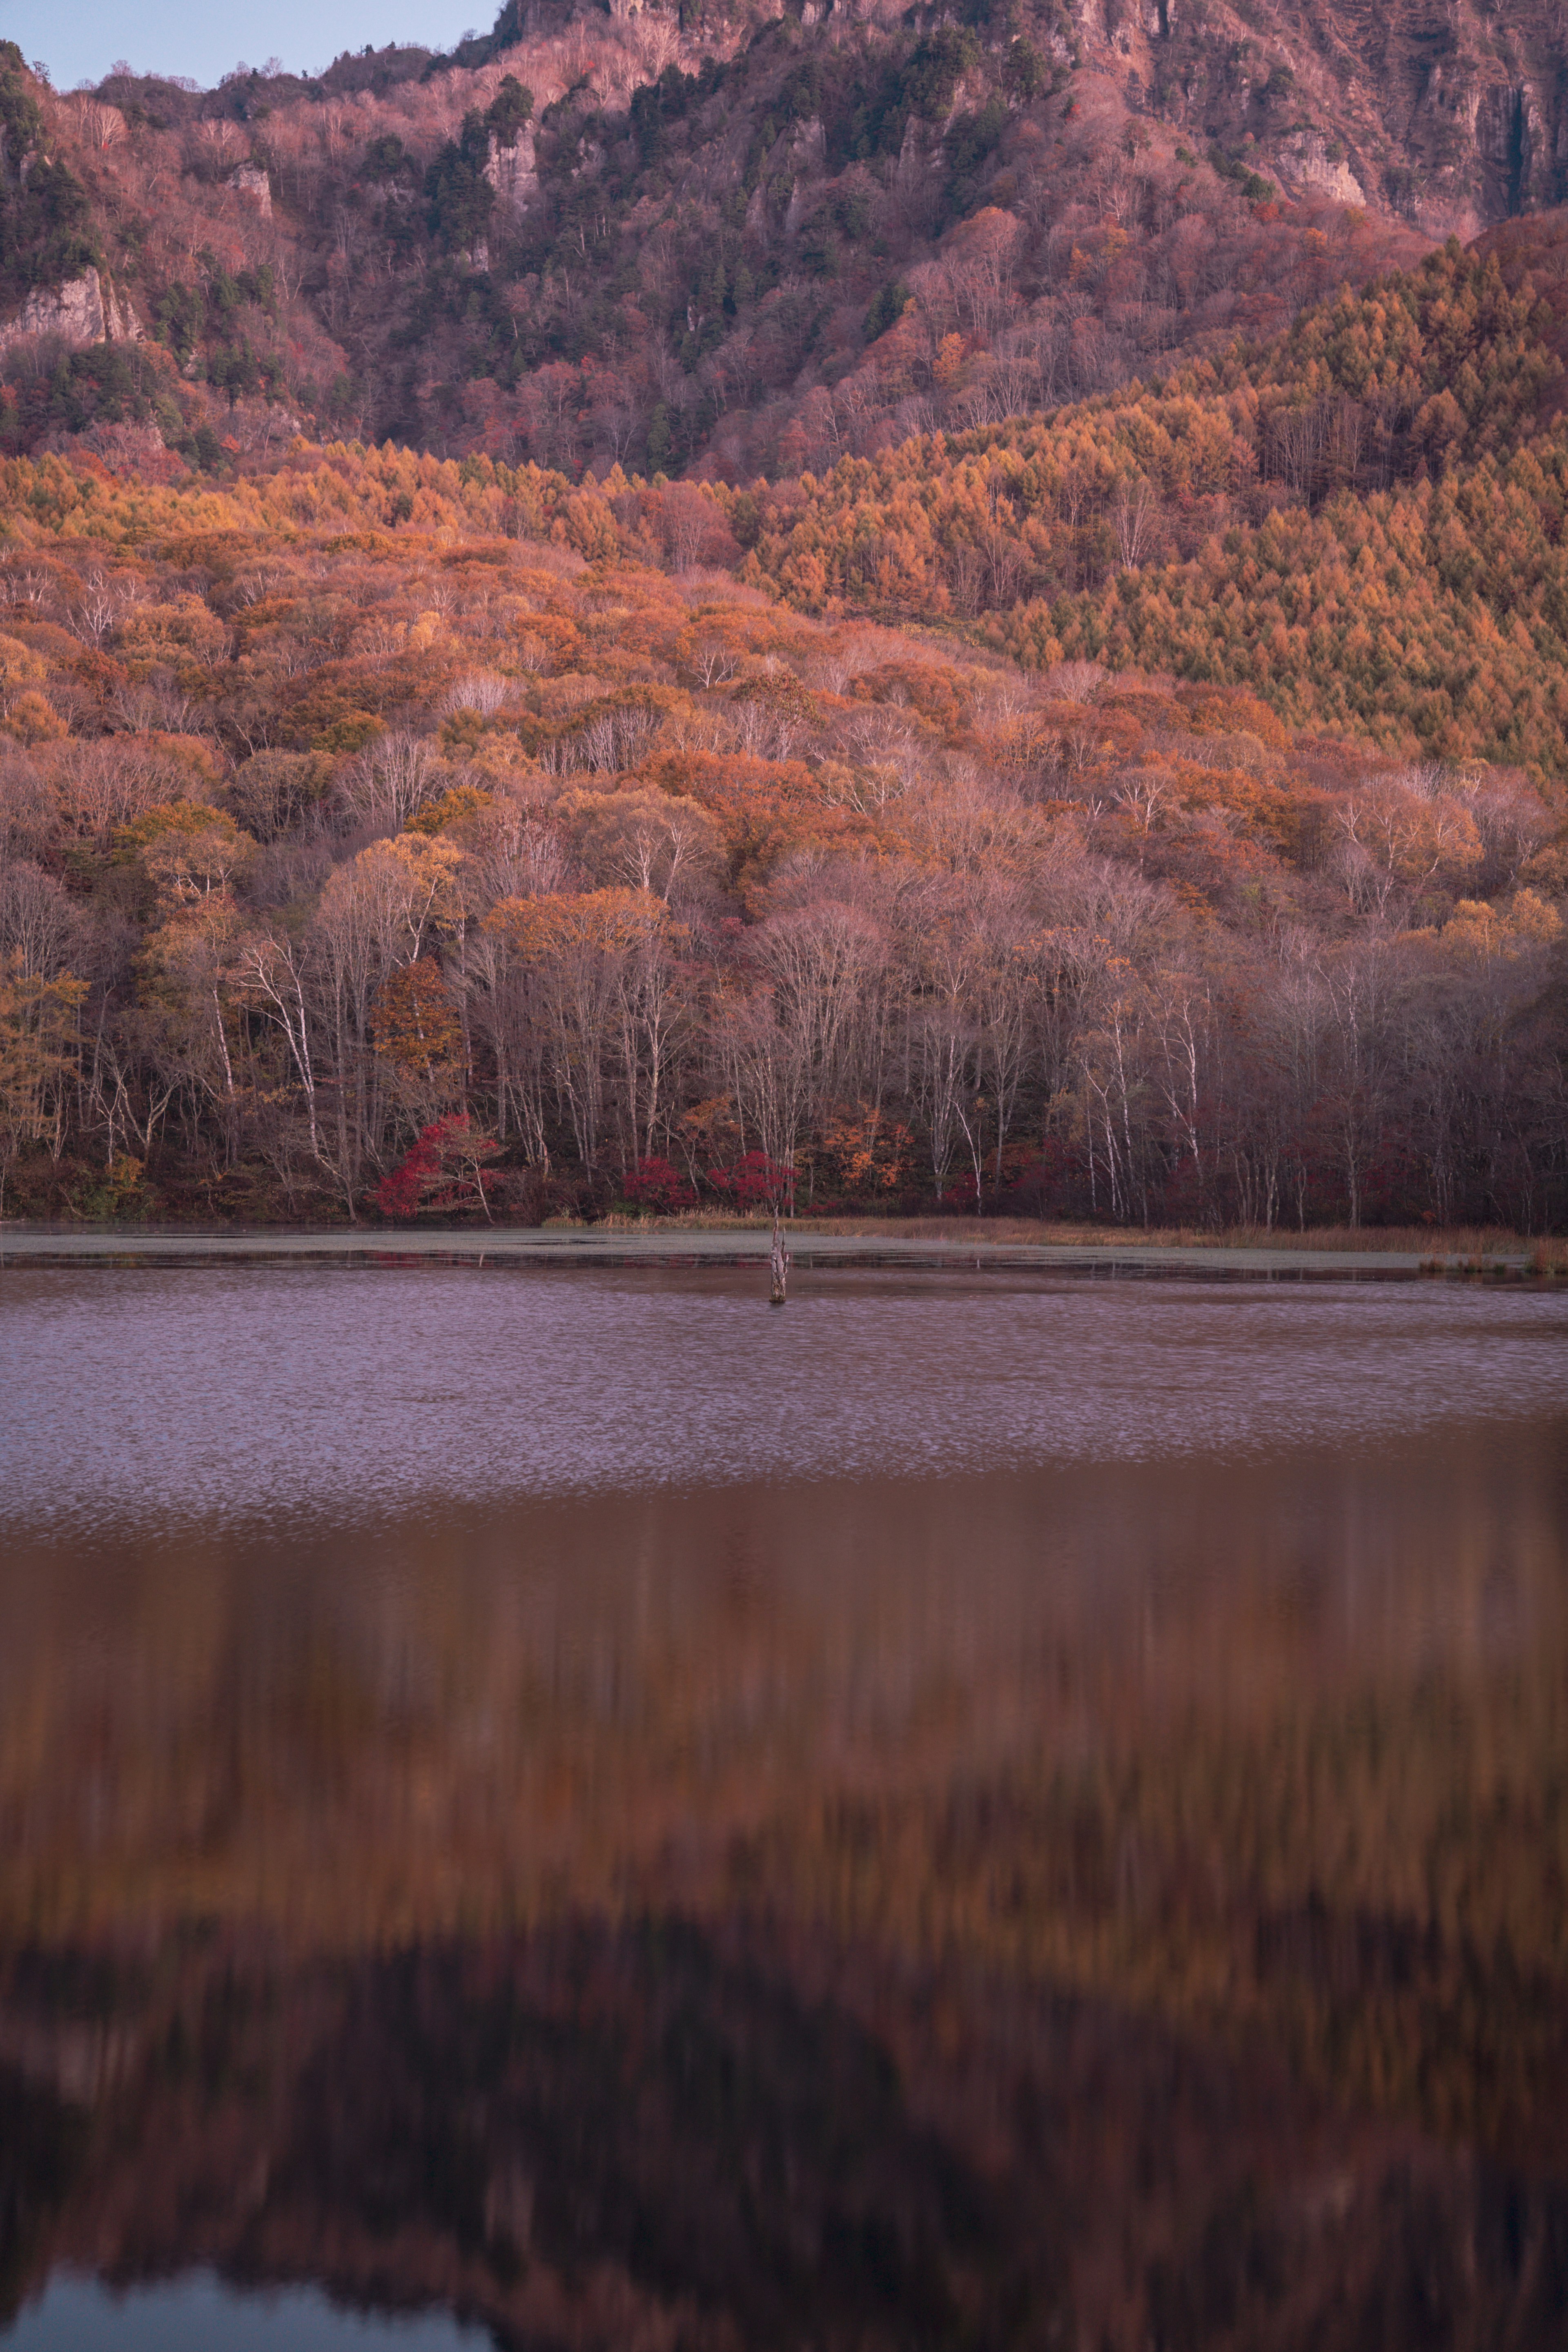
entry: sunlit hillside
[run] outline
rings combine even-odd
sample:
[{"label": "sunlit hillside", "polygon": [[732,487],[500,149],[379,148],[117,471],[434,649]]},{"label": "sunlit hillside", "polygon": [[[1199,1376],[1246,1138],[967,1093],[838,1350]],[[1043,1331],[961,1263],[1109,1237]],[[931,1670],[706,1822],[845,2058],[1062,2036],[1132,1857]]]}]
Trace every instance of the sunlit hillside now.
[{"label": "sunlit hillside", "polygon": [[[943,1202],[1254,1222],[1472,1215],[1536,1225],[1560,1213],[1561,647],[1556,633],[1554,354],[1496,273],[1446,257],[1217,376],[772,492],[605,478],[305,443],[233,484],[157,485],[52,458],[11,461],[3,477],[7,1173],[10,1203],[87,1213],[509,1213],[784,1198],[800,1206]],[[1336,418],[1389,487],[1301,483],[1265,477],[1296,415]],[[852,609],[941,610],[1002,545],[1023,600],[946,635],[888,629]],[[1449,342],[1470,410],[1426,382]],[[1412,647],[1450,646],[1453,668],[1423,688]]]}]

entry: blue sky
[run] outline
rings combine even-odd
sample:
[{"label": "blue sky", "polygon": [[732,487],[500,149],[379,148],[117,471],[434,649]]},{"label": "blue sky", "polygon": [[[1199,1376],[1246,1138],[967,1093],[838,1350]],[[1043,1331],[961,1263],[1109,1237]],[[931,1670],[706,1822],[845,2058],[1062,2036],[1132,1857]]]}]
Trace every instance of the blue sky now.
[{"label": "blue sky", "polygon": [[0,12],[0,32],[18,44],[26,60],[45,63],[58,89],[67,90],[84,79],[100,80],[121,57],[139,70],[184,75],[209,87],[241,61],[258,67],[274,54],[292,71],[318,71],[342,50],[396,40],[445,48],[468,29],[489,30],[500,0],[268,0],[264,6],[246,9],[196,4],[196,0],[7,0]]}]

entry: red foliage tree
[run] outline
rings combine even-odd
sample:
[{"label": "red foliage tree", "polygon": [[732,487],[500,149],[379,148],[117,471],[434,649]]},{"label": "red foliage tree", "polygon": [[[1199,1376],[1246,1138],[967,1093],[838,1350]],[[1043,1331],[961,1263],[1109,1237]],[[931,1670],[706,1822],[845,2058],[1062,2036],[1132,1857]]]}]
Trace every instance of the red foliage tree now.
[{"label": "red foliage tree", "polygon": [[408,1222],[421,1213],[454,1214],[478,1208],[491,1221],[487,1192],[499,1181],[488,1165],[501,1150],[496,1137],[475,1126],[468,1113],[443,1117],[424,1129],[398,1167],[382,1179],[374,1194],[374,1204],[384,1217]]},{"label": "red foliage tree", "polygon": [[761,1150],[752,1150],[729,1168],[708,1171],[707,1181],[735,1208],[743,1213],[761,1208],[793,1210],[795,1172],[792,1165],[775,1162]]},{"label": "red foliage tree", "polygon": [[627,1202],[656,1213],[669,1214],[697,1206],[698,1192],[685,1176],[665,1159],[654,1157],[639,1160],[622,1187]]}]

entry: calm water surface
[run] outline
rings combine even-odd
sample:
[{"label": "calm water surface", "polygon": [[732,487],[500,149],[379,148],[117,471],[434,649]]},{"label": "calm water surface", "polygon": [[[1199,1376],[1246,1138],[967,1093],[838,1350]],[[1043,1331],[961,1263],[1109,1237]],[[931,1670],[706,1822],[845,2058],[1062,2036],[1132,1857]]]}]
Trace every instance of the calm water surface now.
[{"label": "calm water surface", "polygon": [[1568,1300],[1436,1285],[1222,1285],[809,1273],[777,1315],[749,1272],[310,1268],[0,1274],[0,2342],[51,2352],[102,2344],[818,2347],[1568,2345]]}]

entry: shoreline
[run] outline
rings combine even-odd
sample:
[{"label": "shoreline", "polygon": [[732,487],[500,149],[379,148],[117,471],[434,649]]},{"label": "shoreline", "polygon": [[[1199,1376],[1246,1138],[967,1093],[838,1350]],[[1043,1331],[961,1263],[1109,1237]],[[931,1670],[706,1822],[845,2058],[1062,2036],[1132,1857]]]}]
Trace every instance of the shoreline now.
[{"label": "shoreline", "polygon": [[[654,1230],[552,1227],[435,1228],[392,1234],[360,1230],[136,1232],[108,1227],[75,1232],[39,1227],[0,1230],[0,1270],[99,1265],[121,1268],[249,1265],[604,1266],[766,1266],[772,1228],[737,1225]],[[1286,1244],[1050,1240],[928,1235],[815,1231],[788,1227],[786,1236],[796,1271],[837,1267],[1007,1271],[1267,1279],[1408,1279],[1462,1275],[1547,1276],[1527,1244],[1475,1253]]]}]

